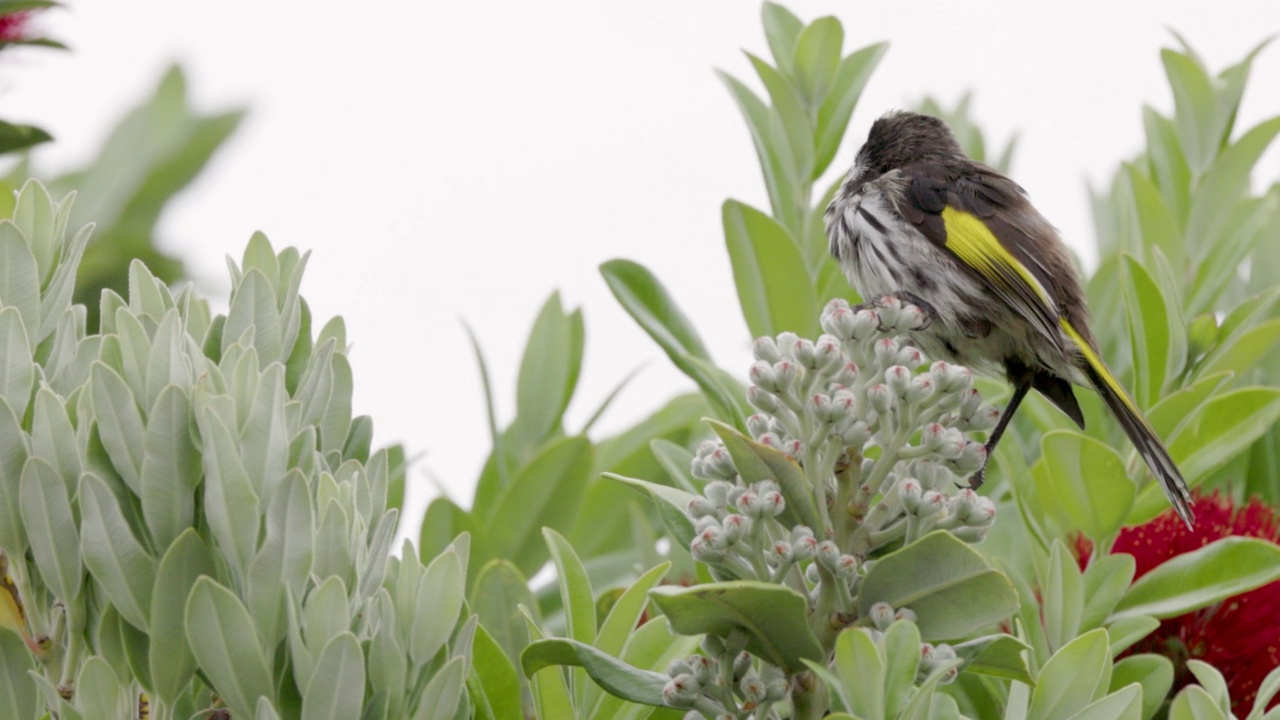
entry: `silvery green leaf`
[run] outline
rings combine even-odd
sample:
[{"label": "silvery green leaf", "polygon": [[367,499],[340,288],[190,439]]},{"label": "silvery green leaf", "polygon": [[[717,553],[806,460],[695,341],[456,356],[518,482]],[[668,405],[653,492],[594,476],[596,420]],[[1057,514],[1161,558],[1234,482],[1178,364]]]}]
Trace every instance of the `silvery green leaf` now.
[{"label": "silvery green leaf", "polygon": [[75,686],[74,703],[85,720],[116,720],[117,718],[130,716],[130,692],[121,692],[128,689],[121,687],[113,669],[102,657],[92,656],[81,667]]},{"label": "silvery green leaf", "polygon": [[280,264],[275,252],[265,234],[260,231],[255,231],[245,248],[240,265],[243,272],[255,269],[259,270],[268,281],[273,294],[279,294]]},{"label": "silvery green leaf", "polygon": [[149,607],[155,579],[156,563],[134,536],[113,493],[102,480],[92,473],[86,473],[81,479],[78,497],[81,511],[81,552],[86,566],[106,592],[107,596],[129,623],[144,631],[149,629]]},{"label": "silvery green leaf", "polygon": [[1055,541],[1052,547],[1044,588],[1045,598],[1043,605],[1044,624],[1051,649],[1055,651],[1077,636],[1080,629],[1085,600],[1083,577],[1076,560],[1061,541]]},{"label": "silvery green leaf", "polygon": [[298,598],[304,593],[312,564],[314,519],[306,480],[302,473],[295,469],[286,474],[271,502],[266,525],[267,536],[250,569],[248,584],[249,604],[262,629],[260,634],[269,640],[279,640],[285,632],[284,602],[286,587]]},{"label": "silvery green leaf", "polygon": [[[32,672],[27,676],[32,678],[39,692],[44,697],[43,708],[55,708],[58,720],[82,720],[81,714],[68,702],[62,696],[58,689],[50,679],[43,674]],[[52,713],[39,716],[43,720],[46,716],[53,717]]]},{"label": "silvery green leaf", "polygon": [[335,498],[323,506],[324,510],[314,540],[314,555],[312,573],[316,578],[326,578],[333,574],[348,580],[353,566],[350,548],[350,523],[348,514]]},{"label": "silvery green leaf", "polygon": [[129,264],[128,279],[129,301],[135,315],[147,315],[157,324],[167,311],[175,307],[172,296],[164,283],[154,276],[142,261],[135,259]]},{"label": "silvery green leaf", "polygon": [[253,553],[256,548],[259,529],[258,499],[252,488],[240,460],[235,442],[230,431],[212,409],[203,408],[196,414],[204,444],[203,463],[205,474],[205,513],[211,530],[221,550],[240,576],[247,571]]},{"label": "silvery green leaf", "polygon": [[196,664],[184,630],[186,605],[190,592],[196,581],[201,575],[216,576],[216,568],[211,552],[194,528],[187,528],[167,549],[159,563],[150,604],[150,660],[153,691],[159,700],[172,705],[191,680]]},{"label": "silvery green leaf", "polygon": [[252,618],[234,593],[207,576],[196,581],[186,604],[185,623],[186,635],[199,666],[214,690],[235,716],[249,717],[259,697],[272,698],[272,676],[258,639]]},{"label": "silvery green leaf", "polygon": [[21,475],[19,500],[33,555],[41,576],[57,598],[68,604],[79,596],[82,585],[84,571],[81,563],[79,537],[66,486],[54,469],[40,457],[31,457],[27,461]]},{"label": "silvery green leaf", "polygon": [[117,671],[124,677],[134,677],[142,687],[151,687],[149,652],[149,637],[147,633],[121,618],[117,625],[120,638],[120,646],[123,651],[126,661],[127,675],[122,669]]},{"label": "silvery green leaf", "polygon": [[151,407],[164,389],[170,385],[176,385],[184,389],[189,388],[192,382],[191,373],[188,361],[184,356],[185,335],[182,328],[182,321],[177,308],[165,313],[158,326],[153,340],[146,372],[146,400],[144,407]]},{"label": "silvery green leaf", "polygon": [[21,230],[9,219],[0,219],[0,305],[17,310],[29,335],[38,329],[40,324],[40,303],[39,276],[36,261]]},{"label": "silvery green leaf", "polygon": [[371,510],[375,512],[387,506],[387,501],[389,478],[389,467],[388,452],[386,448],[381,448],[371,456],[365,466],[367,480],[366,484],[369,489],[370,495]]},{"label": "silvery green leaf", "polygon": [[409,644],[410,656],[414,664],[420,667],[430,661],[440,649],[451,634],[461,610],[465,588],[465,575],[457,553],[449,550],[436,557],[427,568],[418,584],[416,600],[411,612],[400,616],[412,619]]},{"label": "silvery green leaf", "polygon": [[76,437],[76,432],[71,423],[62,399],[46,387],[41,387],[36,393],[31,435],[32,441],[32,454],[44,460],[62,480],[68,496],[72,493],[82,471],[81,459],[76,443],[67,440]]},{"label": "silvery green leaf", "polygon": [[24,555],[28,542],[19,502],[20,478],[29,453],[25,434],[21,429],[18,419],[5,399],[0,396],[0,549],[12,556],[19,557]]},{"label": "silvery green leaf", "polygon": [[372,447],[373,437],[373,422],[371,417],[367,415],[355,416],[351,421],[344,445],[341,450],[344,457],[356,459],[362,461],[367,460]]},{"label": "silvery green leaf", "polygon": [[398,511],[391,509],[384,513],[374,531],[368,549],[366,563],[356,571],[359,579],[358,594],[362,597],[369,597],[382,585],[386,570],[386,562],[390,552],[390,547],[396,531]]},{"label": "silvery green leaf", "polygon": [[41,317],[41,325],[36,335],[38,344],[54,332],[56,324],[63,313],[70,307],[75,287],[76,270],[95,226],[91,224],[82,227],[62,250],[62,256],[55,268],[52,276],[42,295],[40,307]]},{"label": "silvery green leaf", "polygon": [[108,288],[104,288],[101,293],[99,303],[99,332],[105,336],[117,334],[116,320],[118,312],[121,308],[127,307],[128,303],[118,293]]},{"label": "silvery green leaf", "polygon": [[280,717],[271,701],[264,697],[259,698],[255,716],[255,720],[279,720]]},{"label": "silvery green leaf", "polygon": [[323,344],[330,339],[334,339],[338,353],[345,353],[348,348],[347,336],[344,319],[340,316],[334,316],[324,324],[317,337],[317,345]]},{"label": "silvery green leaf", "polygon": [[120,373],[135,397],[146,397],[146,374],[151,352],[151,338],[142,320],[128,307],[118,309],[116,313],[116,325],[120,351]]},{"label": "silvery green leaf", "polygon": [[312,591],[305,601],[301,618],[303,635],[307,645],[313,656],[317,657],[329,642],[340,633],[351,630],[351,611],[348,603],[347,588],[342,579],[336,576],[330,576]]},{"label": "silvery green leaf", "polygon": [[[92,365],[99,356],[103,338],[99,334],[78,339],[70,349],[71,355],[63,360],[54,371],[48,381],[51,388],[60,395],[67,395],[83,385],[88,381]],[[76,318],[76,322],[83,323],[83,306],[76,306],[64,315]]]},{"label": "silvery green leaf", "polygon": [[308,648],[304,639],[301,617],[302,613],[301,605],[298,598],[287,588],[285,602],[287,626],[287,637],[290,661],[292,666],[292,674],[296,684],[305,687],[313,671],[318,653],[313,654]]},{"label": "silvery green leaf", "polygon": [[376,601],[380,617],[379,629],[370,642],[368,654],[368,677],[370,689],[373,693],[385,692],[389,700],[388,717],[399,717],[403,715],[406,696],[407,660],[405,650],[399,639],[401,630],[389,596],[385,590],[381,590]]},{"label": "silvery green leaf", "polygon": [[[282,340],[286,353],[295,350],[304,328],[310,325],[304,321],[303,303],[299,295],[300,285],[310,252],[300,255],[295,248],[286,248],[280,255],[281,273],[281,281],[284,287],[280,305],[280,314],[283,321]],[[307,337],[305,342],[309,344],[311,338]]]},{"label": "silvery green leaf", "polygon": [[[406,627],[410,625],[417,614],[416,604],[419,586],[425,573],[425,567],[419,560],[411,542],[406,539],[403,543],[391,590],[397,616]],[[441,555],[449,551],[445,550]]]},{"label": "silvery green leaf", "polygon": [[331,361],[332,377],[332,390],[323,416],[318,426],[322,452],[341,451],[344,446],[352,419],[351,401],[353,385],[351,367],[345,355],[338,353],[333,356]]},{"label": "silvery green leaf", "polygon": [[135,495],[141,495],[140,471],[143,459],[145,430],[143,420],[133,395],[123,379],[105,364],[97,361],[93,366],[91,373],[91,387],[93,403],[99,434],[116,471]]},{"label": "silvery green leaf", "polygon": [[259,378],[257,390],[251,397],[237,396],[249,403],[248,417],[241,433],[242,460],[249,475],[257,480],[258,492],[264,510],[270,505],[277,485],[287,469],[289,442],[284,420],[284,405],[287,398],[284,385],[284,366],[274,362],[266,368]]},{"label": "silvery green leaf", "polygon": [[[297,469],[307,476],[312,476],[316,469],[316,445],[317,435],[314,427],[309,426],[304,428],[294,436],[290,444],[288,466]],[[290,407],[300,406],[298,403],[289,403]]]},{"label": "silvery green leaf", "polygon": [[180,533],[194,523],[195,493],[201,477],[200,456],[191,439],[192,410],[186,393],[177,385],[168,385],[161,393],[152,407],[143,442],[143,456],[140,476],[142,513],[156,547],[167,547]]},{"label": "silvery green leaf", "polygon": [[38,701],[37,689],[29,673],[36,669],[31,655],[18,635],[10,632],[0,632],[0,717],[28,720],[37,717]]},{"label": "silvery green leaf", "polygon": [[0,370],[0,397],[20,416],[25,413],[35,378],[35,368],[32,358],[32,349],[29,343],[20,313],[14,308],[0,306]]},{"label": "silvery green leaf", "polygon": [[303,697],[302,720],[341,720],[358,717],[363,703],[365,686],[365,662],[359,643],[352,633],[343,631],[326,644],[320,655]]},{"label": "silvery green leaf", "polygon": [[271,281],[257,268],[247,270],[233,293],[223,333],[223,348],[225,352],[231,340],[239,339],[246,330],[252,329],[251,344],[264,362],[282,362],[286,359],[283,355],[279,312]]},{"label": "silvery green leaf", "polygon": [[310,362],[300,380],[293,397],[303,403],[302,420],[304,425],[317,426],[322,419],[332,393],[332,374],[331,361],[337,347],[336,341],[331,340],[323,343],[317,343],[317,349],[313,352]]},{"label": "silvery green leaf", "polygon": [[[245,427],[262,378],[260,359],[256,350],[252,347],[236,343],[223,359],[223,367],[230,370],[228,377],[229,393],[236,403],[235,425],[228,425],[229,429],[240,431]],[[253,479],[256,487],[259,480]]]},{"label": "silvery green leaf", "polygon": [[56,234],[56,207],[44,186],[36,180],[28,179],[16,194],[12,222],[22,232],[29,244],[29,248],[38,266],[38,277],[42,282],[51,272],[57,247],[61,242],[62,238]]},{"label": "silvery green leaf", "polygon": [[414,715],[415,720],[451,720],[454,716],[461,698],[466,668],[461,658],[455,657],[444,665],[435,675],[426,687],[416,713]]}]

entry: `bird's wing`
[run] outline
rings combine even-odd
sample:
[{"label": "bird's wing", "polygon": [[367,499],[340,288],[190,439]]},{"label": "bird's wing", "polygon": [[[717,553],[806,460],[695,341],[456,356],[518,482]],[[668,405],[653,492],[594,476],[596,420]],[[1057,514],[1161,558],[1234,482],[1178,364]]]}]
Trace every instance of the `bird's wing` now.
[{"label": "bird's wing", "polygon": [[1031,323],[1044,337],[1061,346],[1059,302],[1051,279],[1034,258],[1037,241],[1022,230],[1013,213],[1030,207],[1016,185],[1006,179],[1002,185],[960,175],[938,165],[918,164],[900,169],[906,181],[902,213],[928,240],[947,251],[986,287]]}]

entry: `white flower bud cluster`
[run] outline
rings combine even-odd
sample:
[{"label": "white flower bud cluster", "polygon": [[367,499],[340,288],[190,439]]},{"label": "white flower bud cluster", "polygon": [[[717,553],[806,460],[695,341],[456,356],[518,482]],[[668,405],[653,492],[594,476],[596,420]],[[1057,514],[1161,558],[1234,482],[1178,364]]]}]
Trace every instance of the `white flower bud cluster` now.
[{"label": "white flower bud cluster", "polygon": [[[696,533],[690,544],[690,551],[694,558],[704,563],[725,565],[732,570],[749,568],[753,558],[772,555],[774,548],[757,546],[768,541],[768,533],[752,533],[756,525],[777,517],[785,510],[786,503],[776,484],[771,481],[758,482],[748,486],[740,483],[734,484],[724,479],[714,479],[703,488],[703,495],[692,498],[686,508],[686,514],[693,520]],[[728,456],[722,445],[716,450],[703,452],[710,443],[704,443],[699,452],[707,459],[699,467],[704,470],[717,467],[716,451]],[[794,555],[794,551],[788,549],[788,556]],[[700,458],[695,458],[696,467]]]},{"label": "white flower bud cluster", "polygon": [[[754,657],[746,651],[732,652],[720,638],[709,635],[705,637],[703,651],[709,654],[696,654],[674,660],[665,669],[669,679],[663,689],[663,701],[670,707],[683,708],[698,707],[696,711],[684,717],[704,718],[703,712],[713,712],[735,718],[764,705],[778,702],[786,698],[790,688],[787,676],[781,669],[766,663],[760,663],[757,669]],[[727,677],[721,674],[720,669],[724,662],[733,668]]]},{"label": "white flower bud cluster", "polygon": [[[946,669],[941,681],[945,684],[953,681],[959,672],[959,664],[955,662],[958,656],[949,644],[941,643],[936,645],[925,642],[920,645],[920,661],[916,678],[916,683],[923,682],[936,671]],[[873,627],[864,629],[878,645],[883,645],[885,632],[896,622],[916,622],[917,615],[907,607],[895,609],[885,602],[874,603],[868,613]]]}]

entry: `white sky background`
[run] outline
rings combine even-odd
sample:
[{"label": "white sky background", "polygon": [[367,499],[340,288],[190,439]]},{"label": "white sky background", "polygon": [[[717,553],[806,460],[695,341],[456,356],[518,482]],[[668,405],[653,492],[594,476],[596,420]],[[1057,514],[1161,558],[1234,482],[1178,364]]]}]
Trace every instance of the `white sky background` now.
[{"label": "white sky background", "polygon": [[[7,53],[0,67],[0,114],[50,129],[58,142],[33,156],[44,173],[81,164],[124,110],[152,90],[166,64],[177,59],[187,69],[190,95],[203,112],[248,104],[251,115],[206,171],[161,220],[163,244],[183,257],[214,298],[226,296],[225,255],[239,256],[252,231],[262,229],[276,245],[314,251],[303,288],[319,324],[336,313],[346,317],[356,383],[355,410],[375,417],[376,443],[402,441],[421,458],[413,470],[405,529],[414,534],[433,477],[466,505],[488,447],[480,381],[460,320],[466,317],[485,346],[503,422],[512,415],[519,357],[535,313],[549,293],[559,288],[567,305],[586,309],[587,351],[578,396],[567,417],[571,433],[624,375],[648,363],[599,426],[604,432],[624,428],[690,386],[614,301],[595,268],[608,258],[629,257],[654,269],[694,322],[722,366],[747,369],[749,336],[739,311],[720,225],[720,203],[729,196],[768,209],[746,126],[711,69],[723,68],[759,88],[740,47],[768,57],[757,3],[678,1],[403,2],[333,3],[268,1],[68,0],[71,8],[44,14],[39,23],[75,51]],[[1047,3],[937,0],[854,2],[794,0],[787,5],[806,20],[834,12],[846,25],[846,51],[887,38],[892,46],[864,94],[831,173],[843,171],[876,115],[931,94],[951,105],[966,88],[976,91],[974,112],[995,145],[1019,133],[1013,174],[1074,247],[1091,259],[1092,231],[1084,180],[1101,181],[1142,146],[1140,104],[1172,108],[1158,53],[1176,27],[1218,71],[1280,27],[1280,6],[1270,0]],[[1280,44],[1258,58],[1238,128],[1280,112]],[[1263,159],[1268,181],[1280,176],[1275,150]]]}]

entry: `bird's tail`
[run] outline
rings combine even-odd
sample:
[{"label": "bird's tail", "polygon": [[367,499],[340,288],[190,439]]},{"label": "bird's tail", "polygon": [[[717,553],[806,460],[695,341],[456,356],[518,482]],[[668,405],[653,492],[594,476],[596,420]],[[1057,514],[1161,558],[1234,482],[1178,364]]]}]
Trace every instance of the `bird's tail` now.
[{"label": "bird's tail", "polygon": [[1093,349],[1066,320],[1062,318],[1061,325],[1063,330],[1077,345],[1085,361],[1082,370],[1117,420],[1162,487],[1173,507],[1190,529],[1195,518],[1190,508],[1191,498],[1186,482],[1161,441],[1125,390]]}]

